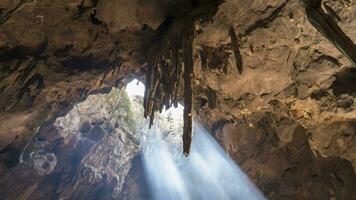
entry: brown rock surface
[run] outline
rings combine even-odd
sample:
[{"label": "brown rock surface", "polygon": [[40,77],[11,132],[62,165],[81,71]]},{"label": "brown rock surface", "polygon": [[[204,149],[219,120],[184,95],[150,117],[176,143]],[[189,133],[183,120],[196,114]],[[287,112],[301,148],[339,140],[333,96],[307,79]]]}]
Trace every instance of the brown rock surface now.
[{"label": "brown rock surface", "polygon": [[[61,179],[57,170],[51,171],[55,161],[51,153],[35,156],[46,166],[41,173],[50,175],[34,175],[35,169],[16,165],[25,146],[35,134],[40,125],[43,134],[51,138],[52,131],[45,126],[52,126],[56,118],[66,115],[76,104],[86,99],[89,94],[107,92],[107,88],[122,85],[134,77],[140,78],[146,71],[145,63],[149,61],[149,52],[169,47],[166,42],[177,37],[184,28],[184,21],[194,22],[195,34],[193,45],[194,72],[193,89],[193,107],[195,119],[218,133],[217,137],[231,155],[270,199],[354,199],[356,160],[355,133],[356,71],[348,59],[309,23],[304,8],[298,0],[227,0],[223,2],[204,0],[174,2],[169,0],[139,1],[108,1],[66,0],[62,1],[0,0],[0,172],[6,173],[0,180],[7,180],[16,174],[17,180],[8,184],[22,192],[19,199],[28,199],[40,183],[49,188],[39,194],[42,199],[59,188],[54,185]],[[344,0],[322,0],[341,20],[337,23],[351,40],[356,41],[356,2]],[[114,189],[118,183],[105,182],[101,184],[91,181],[82,183],[81,194],[85,194],[94,187]],[[77,141],[68,148],[68,154],[74,154]],[[165,25],[166,15],[172,15],[175,20]],[[56,166],[66,165],[60,158],[56,154]],[[67,176],[80,175],[73,169],[69,169]],[[205,9],[210,2],[215,2],[215,9]],[[79,193],[63,192],[81,198]],[[100,142],[93,142],[93,148],[100,146]],[[55,148],[58,143],[50,143],[48,147]],[[181,91],[178,99],[184,99]]]},{"label": "brown rock surface", "polygon": [[[272,114],[273,113],[256,113],[249,117],[250,126],[243,122],[227,123],[219,132],[217,136],[224,145],[227,151],[265,194],[268,199],[352,199],[356,195],[353,186],[356,182],[356,176],[350,163],[346,160],[335,156],[323,157],[316,151],[313,152],[308,142],[307,133],[305,129],[297,122],[290,119]],[[288,134],[287,138],[280,133]],[[289,125],[287,128],[285,124]]]},{"label": "brown rock surface", "polygon": [[[204,25],[195,41],[197,54],[195,80],[196,96],[195,107],[198,117],[205,123],[211,126],[222,120],[242,120],[255,112],[266,111],[276,113],[297,121],[307,130],[310,140],[316,137],[325,142],[321,137],[329,138],[338,133],[332,134],[322,131],[322,127],[334,126],[339,128],[347,126],[348,136],[344,138],[349,145],[342,150],[335,150],[339,147],[331,147],[328,151],[328,156],[340,156],[354,162],[350,155],[355,155],[352,124],[356,116],[354,112],[355,108],[354,69],[349,61],[319,33],[310,25],[300,4],[296,1],[263,1],[243,2],[227,1],[222,4],[211,22]],[[341,1],[333,2],[325,1],[335,9],[342,19],[340,25],[351,38],[356,38],[354,33],[350,28],[355,26],[354,20],[355,4]],[[232,26],[240,39],[239,44],[243,66],[243,71],[241,75],[237,72],[229,31]],[[324,155],[323,150],[316,139],[311,144],[313,148],[319,151]],[[239,9],[235,6],[237,5],[245,9]],[[331,142],[330,146],[337,145]],[[229,11],[238,9],[236,12]]]},{"label": "brown rock surface", "polygon": [[124,186],[125,178],[131,169],[131,161],[138,152],[137,135],[128,97],[121,91],[114,89],[109,94],[90,95],[86,101],[76,105],[67,115],[56,119],[54,123],[47,123],[39,129],[36,135],[26,146],[20,157],[20,163],[3,174],[0,183],[0,199],[98,199],[116,199],[120,196]]},{"label": "brown rock surface", "polygon": [[150,39],[152,31],[145,29],[130,30],[129,28],[114,34],[104,23],[97,24],[91,15],[96,5],[84,5],[85,1],[1,1],[0,26],[1,39],[0,56],[0,93],[1,97],[0,102],[1,119],[0,126],[0,150],[11,143],[11,148],[17,152],[21,152],[24,146],[33,135],[36,129],[46,121],[65,114],[75,104],[85,99],[88,94],[102,91],[115,85],[119,85],[123,79],[130,79],[131,74],[140,75],[141,70],[138,66],[143,64],[144,54],[142,50]]}]

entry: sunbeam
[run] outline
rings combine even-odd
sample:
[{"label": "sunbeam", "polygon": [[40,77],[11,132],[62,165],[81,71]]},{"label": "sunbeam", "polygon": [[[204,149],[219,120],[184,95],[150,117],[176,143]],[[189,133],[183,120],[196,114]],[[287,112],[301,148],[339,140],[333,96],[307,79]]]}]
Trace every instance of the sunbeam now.
[{"label": "sunbeam", "polygon": [[252,184],[248,178],[229,157],[215,140],[212,136],[210,136],[200,125],[195,126],[191,153],[187,159],[183,156],[177,162],[173,158],[175,153],[181,150],[172,151],[169,147],[170,143],[160,137],[161,135],[160,130],[156,127],[151,130],[152,134],[142,141],[142,145],[144,152],[143,160],[150,187],[153,191],[154,199],[159,200],[184,200],[193,199],[214,200],[218,199],[225,200],[248,199],[249,200],[260,200],[265,199],[260,191]]}]

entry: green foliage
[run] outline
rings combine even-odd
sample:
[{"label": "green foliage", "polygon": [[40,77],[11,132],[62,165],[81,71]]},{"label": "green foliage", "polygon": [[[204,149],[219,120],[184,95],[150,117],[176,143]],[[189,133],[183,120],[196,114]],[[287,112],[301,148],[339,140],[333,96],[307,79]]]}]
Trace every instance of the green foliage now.
[{"label": "green foliage", "polygon": [[121,92],[121,98],[122,104],[125,109],[126,115],[124,116],[124,120],[130,129],[132,131],[136,131],[136,124],[133,115],[131,107],[131,103],[128,95],[126,91],[122,89]]},{"label": "green foliage", "polygon": [[113,100],[117,101],[113,109],[111,116],[110,122],[113,124],[117,124],[122,127],[123,127],[128,131],[132,133],[135,133],[137,128],[137,124],[134,117],[131,106],[132,106],[128,95],[124,89],[122,89],[115,92],[113,94]]}]

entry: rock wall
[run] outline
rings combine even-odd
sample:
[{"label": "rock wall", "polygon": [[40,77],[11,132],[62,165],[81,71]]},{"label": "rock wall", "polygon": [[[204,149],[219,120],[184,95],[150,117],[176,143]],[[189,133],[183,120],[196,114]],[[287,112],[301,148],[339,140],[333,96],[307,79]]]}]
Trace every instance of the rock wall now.
[{"label": "rock wall", "polygon": [[[237,0],[216,1],[204,0],[181,1],[177,4],[168,0],[117,2],[101,0],[97,1],[75,0],[49,1],[0,0],[0,171],[8,171],[6,176],[10,177],[20,171],[18,180],[34,184],[18,190],[24,191],[21,196],[25,199],[41,184],[49,185],[39,176],[29,176],[35,172],[45,174],[57,168],[60,158],[51,151],[31,155],[32,159],[40,161],[29,171],[16,165],[25,146],[35,134],[38,127],[42,126],[42,133],[51,137],[55,119],[65,115],[78,103],[86,99],[89,94],[104,92],[112,86],[120,86],[134,77],[140,78],[144,74],[152,52],[156,54],[157,49],[168,50],[167,41],[177,41],[180,32],[185,31],[185,23],[194,24],[194,38],[192,42],[194,66],[193,93],[193,108],[195,119],[213,131],[228,151],[270,199],[292,198],[303,199],[352,199],[355,195],[352,190],[355,180],[356,159],[355,144],[356,122],[355,103],[356,91],[355,84],[356,72],[349,59],[343,54],[311,24],[305,13],[305,7],[297,0],[255,0],[251,1]],[[330,19],[335,20],[348,37],[355,42],[356,38],[356,2],[345,0],[323,0],[322,9]],[[180,90],[177,99],[181,103],[184,95]],[[50,180],[63,180],[63,178],[53,175]],[[55,190],[51,185],[45,191]],[[66,195],[79,195],[66,191]],[[100,142],[92,145],[99,148]],[[181,80],[179,87],[184,87]]]},{"label": "rock wall", "polygon": [[47,124],[41,128],[22,153],[20,157],[20,164],[3,174],[0,183],[0,199],[118,199],[124,186],[125,179],[131,168],[132,159],[139,153],[137,124],[133,117],[130,100],[124,90],[113,89],[110,93],[101,95],[90,95],[85,102],[76,105],[66,116],[57,119],[53,124]]},{"label": "rock wall", "polygon": [[[196,118],[216,133],[221,143],[231,155],[270,199],[352,199],[356,196],[352,189],[355,182],[355,132],[355,112],[354,67],[348,59],[310,24],[299,1],[290,1],[227,1],[221,5],[212,20],[198,25],[198,33],[195,40],[195,102]],[[348,36],[355,41],[355,20],[356,6],[355,2],[341,1],[322,1],[334,10],[340,18],[339,24]]]},{"label": "rock wall", "polygon": [[64,115],[76,104],[84,100],[90,94],[101,92],[107,92],[109,87],[122,85],[125,79],[130,80],[132,75],[138,76],[142,75],[142,66],[144,62],[145,54],[144,49],[151,39],[154,31],[149,27],[145,28],[141,26],[127,27],[123,30],[118,30],[98,18],[96,14],[104,13],[106,8],[112,4],[107,1],[90,1],[76,0],[54,1],[50,0],[38,1],[16,0],[17,1],[0,0],[0,113],[0,149],[11,149],[1,154],[1,168],[10,168],[16,164],[19,154],[38,128],[45,122]]},{"label": "rock wall", "polygon": [[279,115],[273,112],[255,112],[245,119],[248,123],[243,120],[226,123],[221,130],[217,132],[216,136],[229,154],[249,176],[253,181],[264,193],[268,199],[352,199],[356,196],[353,187],[356,182],[356,178],[355,173],[350,162],[337,156],[332,156],[324,157],[308,143],[308,131],[296,121],[284,116]]}]

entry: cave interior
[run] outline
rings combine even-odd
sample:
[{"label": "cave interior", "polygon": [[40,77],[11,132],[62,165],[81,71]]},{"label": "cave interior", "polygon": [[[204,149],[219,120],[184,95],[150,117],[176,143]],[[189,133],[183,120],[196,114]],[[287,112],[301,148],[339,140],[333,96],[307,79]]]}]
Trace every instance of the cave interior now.
[{"label": "cave interior", "polygon": [[78,0],[0,0],[0,199],[9,200],[75,199],[165,200],[267,199],[276,200],[288,199],[305,200],[356,200],[356,1],[349,0]]}]

